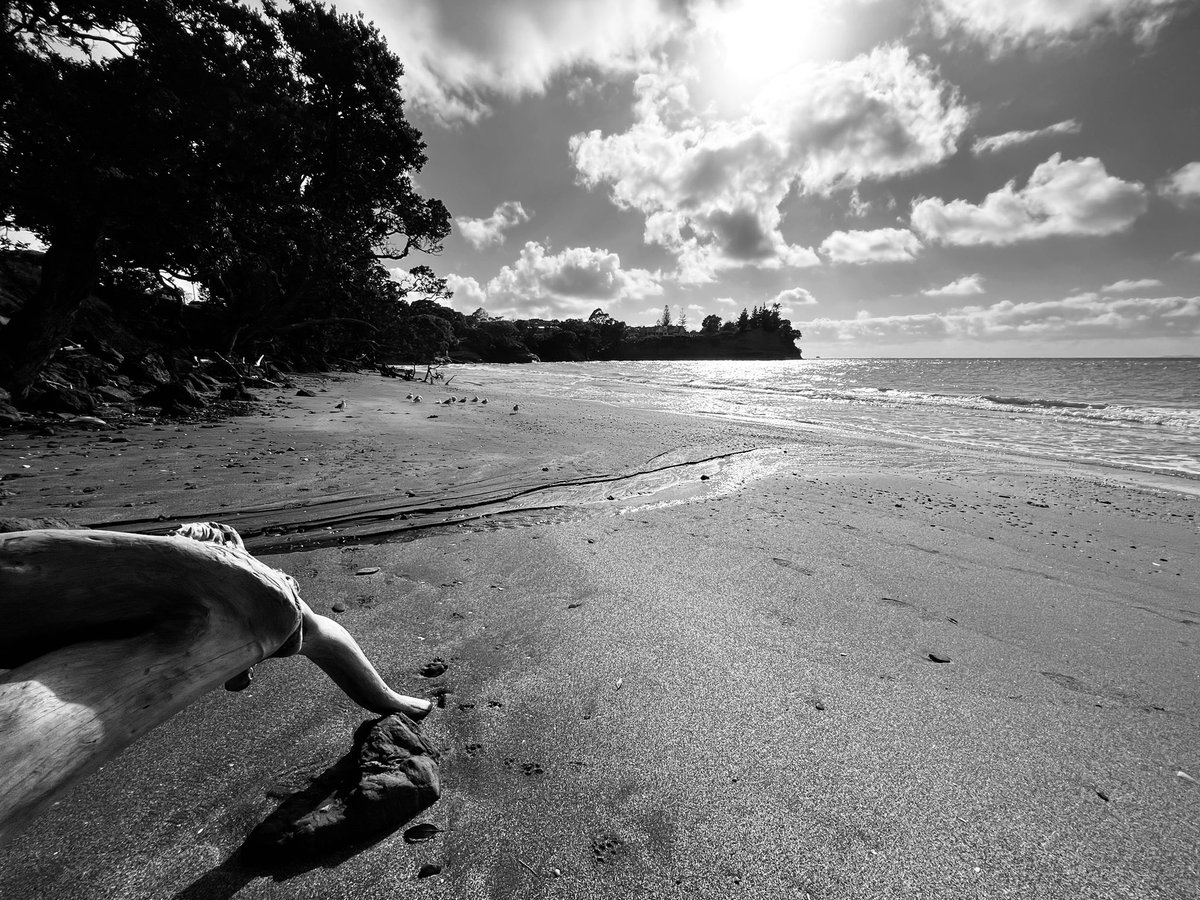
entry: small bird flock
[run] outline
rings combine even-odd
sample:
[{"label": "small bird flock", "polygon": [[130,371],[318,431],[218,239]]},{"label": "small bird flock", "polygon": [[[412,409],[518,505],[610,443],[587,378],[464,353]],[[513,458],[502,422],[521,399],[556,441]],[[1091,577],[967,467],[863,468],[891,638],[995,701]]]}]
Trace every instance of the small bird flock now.
[{"label": "small bird flock", "polygon": [[[476,403],[487,406],[488,400],[475,396],[469,399],[452,397],[446,399],[434,402],[441,405]],[[420,395],[410,393],[406,395],[405,399],[415,403],[421,403],[422,399]]]}]

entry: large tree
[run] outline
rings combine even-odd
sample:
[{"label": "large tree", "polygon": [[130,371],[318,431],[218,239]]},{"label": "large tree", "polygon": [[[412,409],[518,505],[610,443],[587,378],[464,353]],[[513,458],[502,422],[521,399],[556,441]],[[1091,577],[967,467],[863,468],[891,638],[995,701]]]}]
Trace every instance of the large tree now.
[{"label": "large tree", "polygon": [[[409,176],[425,162],[420,136],[404,118],[398,79],[402,69],[372,25],[305,0],[281,9],[267,1],[261,12],[223,0],[0,0],[0,213],[4,224],[34,231],[47,243],[39,292],[0,332],[0,384],[21,396],[59,345],[106,257],[120,264],[172,271],[198,279],[228,312],[231,331],[282,329],[337,314],[336,306],[368,282],[379,287],[377,256],[403,257],[412,249],[436,251],[449,229],[449,216],[439,202],[418,197]],[[395,298],[395,292],[379,288],[380,303]]]},{"label": "large tree", "polygon": [[266,8],[288,49],[292,75],[288,100],[264,149],[285,160],[286,179],[273,187],[271,196],[232,205],[227,211],[231,233],[244,235],[231,255],[219,255],[205,263],[201,273],[212,297],[225,307],[232,331],[244,340],[309,323],[325,323],[356,308],[359,316],[367,316],[372,302],[383,316],[395,293],[388,289],[363,293],[364,282],[379,282],[364,272],[378,268],[381,260],[402,260],[413,250],[434,254],[449,231],[449,216],[441,202],[417,195],[409,176],[426,162],[421,134],[405,119],[399,81],[403,68],[374,27],[360,16],[343,15],[316,2],[297,2],[284,9]]}]

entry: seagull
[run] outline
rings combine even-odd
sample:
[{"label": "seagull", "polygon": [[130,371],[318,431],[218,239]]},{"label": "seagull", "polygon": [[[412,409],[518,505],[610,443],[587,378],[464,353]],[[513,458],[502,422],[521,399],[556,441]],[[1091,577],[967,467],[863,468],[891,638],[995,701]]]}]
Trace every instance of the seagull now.
[{"label": "seagull", "polygon": [[414,395],[412,399],[414,403],[420,403],[421,399],[420,395]]},{"label": "seagull", "polygon": [[514,405],[513,410],[515,412],[519,411],[519,405]]},{"label": "seagull", "polygon": [[345,409],[345,400],[343,399],[338,402],[335,406],[335,409]]}]

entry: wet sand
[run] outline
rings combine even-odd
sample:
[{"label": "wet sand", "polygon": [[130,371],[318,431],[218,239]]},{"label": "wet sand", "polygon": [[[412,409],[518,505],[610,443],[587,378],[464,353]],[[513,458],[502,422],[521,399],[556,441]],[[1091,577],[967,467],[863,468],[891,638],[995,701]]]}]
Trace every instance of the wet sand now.
[{"label": "wet sand", "polygon": [[[297,658],[265,662],[244,694],[211,693],[77,787],[0,854],[0,898],[461,897],[1200,897],[1200,661],[1196,499],[1188,496],[1026,460],[570,401],[532,368],[514,368],[504,383],[470,383],[470,372],[434,389],[365,375],[305,381],[315,398],[270,397],[270,413],[211,426],[174,425],[0,440],[5,515],[52,515],[129,530],[164,530],[178,521],[216,519],[239,527],[252,550],[297,577],[308,602],[348,627],[396,690],[440,699],[424,730],[442,753],[443,799],[419,818],[443,829],[433,842],[407,845],[398,831],[363,847],[288,870],[248,869],[235,854],[251,828],[348,748],[353,728],[366,718],[316,668]],[[440,677],[419,674],[434,659],[447,664]],[[427,862],[442,872],[418,880]]]}]

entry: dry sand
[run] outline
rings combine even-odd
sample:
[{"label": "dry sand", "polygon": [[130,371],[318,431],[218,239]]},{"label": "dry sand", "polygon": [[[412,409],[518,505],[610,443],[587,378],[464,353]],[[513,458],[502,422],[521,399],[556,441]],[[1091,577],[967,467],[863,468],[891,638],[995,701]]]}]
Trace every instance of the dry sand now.
[{"label": "dry sand", "polygon": [[[1022,460],[569,401],[531,368],[515,368],[503,383],[419,386],[421,405],[402,400],[413,386],[368,375],[306,381],[316,398],[277,397],[271,414],[226,422],[47,437],[8,436],[0,445],[6,515],[56,515],[137,530],[208,518],[235,524],[254,550],[297,577],[311,606],[338,615],[397,690],[442,698],[424,731],[442,751],[443,799],[419,818],[443,829],[433,842],[408,845],[399,831],[364,847],[282,872],[246,869],[234,854],[247,833],[286,796],[339,757],[364,714],[303,659],[268,661],[244,694],[211,693],[69,793],[0,855],[0,898],[459,897],[1200,898],[1200,605],[1195,498]],[[448,397],[487,397],[489,404],[436,404]],[[420,667],[440,658],[445,674],[423,679]],[[426,862],[442,873],[417,879]]]}]

